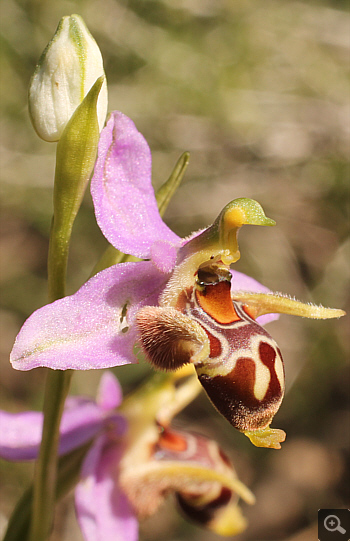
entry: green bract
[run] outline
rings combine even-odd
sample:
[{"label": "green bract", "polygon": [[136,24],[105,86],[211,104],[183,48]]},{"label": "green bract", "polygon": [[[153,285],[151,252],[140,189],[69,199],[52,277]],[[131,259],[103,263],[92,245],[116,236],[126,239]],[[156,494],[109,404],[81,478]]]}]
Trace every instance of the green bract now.
[{"label": "green bract", "polygon": [[95,163],[99,138],[99,131],[96,106],[103,81],[103,77],[99,77],[83,101],[75,111],[68,123],[57,146],[57,153],[54,192],[54,213],[52,225],[49,255],[49,293],[52,300],[65,296],[63,287],[68,255],[69,242],[73,224],[81,203],[84,193]]}]

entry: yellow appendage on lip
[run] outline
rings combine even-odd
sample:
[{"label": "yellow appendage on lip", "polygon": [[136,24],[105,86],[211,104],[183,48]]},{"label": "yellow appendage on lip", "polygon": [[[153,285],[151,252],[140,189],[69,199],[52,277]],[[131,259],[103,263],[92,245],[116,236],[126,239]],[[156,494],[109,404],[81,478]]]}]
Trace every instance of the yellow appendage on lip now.
[{"label": "yellow appendage on lip", "polygon": [[242,209],[238,207],[235,207],[230,209],[225,213],[224,218],[224,225],[225,229],[231,229],[235,228],[240,227],[245,223],[246,218],[245,214]]}]

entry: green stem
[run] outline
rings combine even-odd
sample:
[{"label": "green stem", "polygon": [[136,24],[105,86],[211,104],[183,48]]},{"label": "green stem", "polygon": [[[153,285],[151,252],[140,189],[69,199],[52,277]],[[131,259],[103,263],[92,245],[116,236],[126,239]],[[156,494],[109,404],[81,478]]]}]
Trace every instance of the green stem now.
[{"label": "green stem", "polygon": [[73,371],[65,371],[65,372],[48,370],[45,389],[44,404],[43,408],[44,414],[43,432],[39,455],[35,470],[32,515],[30,534],[29,541],[44,541],[49,534],[52,526],[55,501],[59,432],[59,427],[66,397],[68,393],[71,379]]},{"label": "green stem", "polygon": [[72,229],[72,223],[62,235],[62,227],[57,226],[57,221],[54,216],[52,220],[50,238],[48,260],[48,293],[49,301],[51,302],[65,296],[65,291],[67,267],[69,249],[69,245]]},{"label": "green stem", "polygon": [[[48,262],[48,280],[49,302],[65,297],[66,276],[69,245],[74,221],[80,207],[84,193],[94,166],[99,138],[99,131],[96,110],[97,100],[104,78],[100,77],[93,86],[68,123],[57,145],[54,193],[54,215],[51,229]],[[57,478],[57,466],[60,423],[73,372],[69,371],[53,371],[49,369],[47,373],[43,410],[44,416],[42,438],[38,459],[36,464],[33,488],[33,502],[29,541],[45,541],[50,533],[53,521]]]},{"label": "green stem", "polygon": [[[68,493],[75,485],[79,479],[80,473],[81,465],[86,454],[90,447],[91,442],[83,446],[60,458],[58,465],[57,484],[55,496],[56,501],[60,499]],[[3,541],[27,541],[29,535],[31,524],[31,513],[33,498],[33,486],[30,486],[24,493],[18,503],[9,521]]]}]

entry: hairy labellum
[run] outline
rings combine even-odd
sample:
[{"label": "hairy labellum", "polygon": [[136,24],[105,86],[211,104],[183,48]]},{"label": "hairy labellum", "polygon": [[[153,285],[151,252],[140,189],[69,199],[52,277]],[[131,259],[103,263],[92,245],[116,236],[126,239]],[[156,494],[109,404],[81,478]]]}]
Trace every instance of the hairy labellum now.
[{"label": "hairy labellum", "polygon": [[197,354],[201,354],[202,350],[206,346],[206,352],[209,353],[209,346],[205,332],[194,320],[190,319],[174,308],[169,307],[167,308],[153,307],[149,306],[140,310],[137,316],[138,327],[141,333],[143,348],[154,367],[160,370],[175,370],[187,363],[193,362]]},{"label": "hairy labellum", "polygon": [[282,401],[284,390],[284,373],[282,357],[279,348],[271,337],[249,314],[247,310],[241,303],[232,301],[230,294],[230,282],[221,280],[219,283],[205,286],[202,290],[194,288],[190,301],[186,303],[184,311],[199,323],[206,331],[210,344],[210,353],[208,358],[196,364],[196,368],[199,379],[216,408],[228,419],[231,424],[240,430],[254,430],[266,427],[271,421]]},{"label": "hairy labellum", "polygon": [[193,362],[200,381],[214,405],[234,427],[242,431],[250,431],[259,430],[268,426],[280,405],[284,394],[284,373],[282,357],[279,348],[269,334],[254,320],[246,306],[231,299],[229,273],[199,270],[197,284],[180,295],[175,309],[167,307],[159,308],[148,307],[141,310],[137,318],[143,348],[150,362],[158,369],[173,370],[188,362]]}]

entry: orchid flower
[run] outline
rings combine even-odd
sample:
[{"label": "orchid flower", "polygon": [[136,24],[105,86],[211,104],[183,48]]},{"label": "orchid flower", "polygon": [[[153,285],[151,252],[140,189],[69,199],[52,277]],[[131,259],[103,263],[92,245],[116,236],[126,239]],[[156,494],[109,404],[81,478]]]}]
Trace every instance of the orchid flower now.
[{"label": "orchid flower", "polygon": [[200,381],[215,407],[239,430],[247,435],[255,445],[278,448],[285,437],[284,431],[269,429],[272,419],[279,408],[284,394],[284,371],[281,353],[276,343],[261,325],[275,319],[278,312],[314,318],[342,317],[344,311],[308,305],[270,291],[253,279],[229,268],[240,256],[236,235],[243,224],[272,226],[276,222],[266,217],[258,202],[243,198],[235,199],[224,208],[211,226],[185,239],[179,237],[169,229],[160,216],[151,182],[151,154],[148,145],[131,120],[121,113],[114,111],[101,134],[97,161],[91,184],[91,190],[98,224],[106,238],[116,249],[143,260],[114,265],[100,272],[83,285],[74,295],[61,299],[36,311],[25,323],[16,340],[11,356],[13,367],[22,371],[42,366],[60,370],[106,368],[137,362],[133,345],[140,344],[147,359],[156,369],[175,370],[187,363],[194,364]]},{"label": "orchid flower", "polygon": [[[239,481],[230,461],[215,442],[199,435],[171,429],[170,422],[173,416],[197,394],[200,386],[192,374],[182,385],[175,385],[179,378],[160,375],[139,388],[121,404],[122,394],[118,381],[111,372],[105,372],[101,378],[96,401],[80,397],[71,397],[67,399],[60,430],[60,453],[65,454],[90,441],[91,445],[82,463],[80,478],[75,490],[75,498],[77,518],[86,541],[136,541],[138,537],[138,520],[155,512],[169,491],[175,492],[181,508],[186,516],[222,535],[233,535],[245,528],[246,522],[237,504],[240,496],[249,503],[254,503],[254,497],[247,487]],[[41,438],[42,416],[40,412],[27,412],[15,414],[0,412],[1,427],[0,442],[0,456],[8,460],[26,460],[36,458]]]}]

